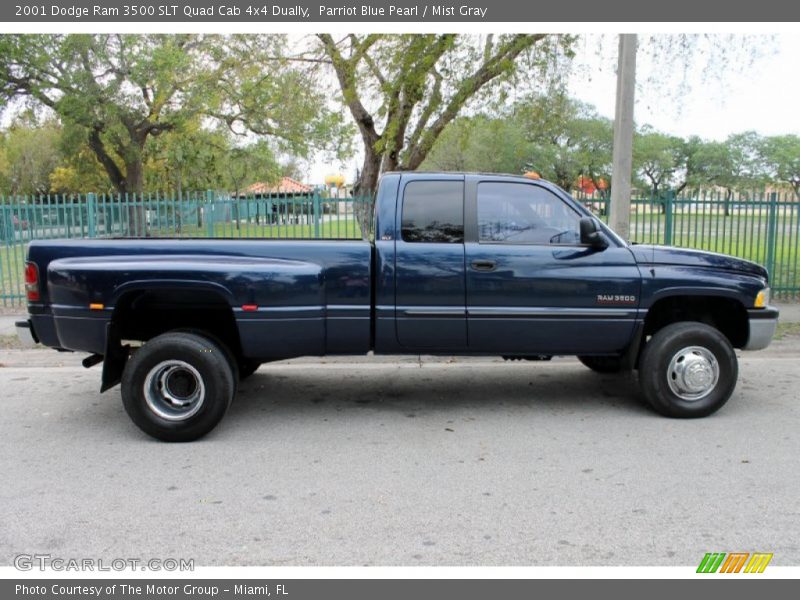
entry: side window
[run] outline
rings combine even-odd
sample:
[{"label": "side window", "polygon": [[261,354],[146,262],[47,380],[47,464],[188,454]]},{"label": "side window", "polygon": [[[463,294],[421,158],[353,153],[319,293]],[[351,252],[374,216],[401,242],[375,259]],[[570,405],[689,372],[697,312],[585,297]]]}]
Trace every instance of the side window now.
[{"label": "side window", "polygon": [[479,241],[490,243],[547,244],[578,244],[580,240],[579,227],[580,216],[562,200],[544,188],[532,184],[497,182],[484,182],[479,184],[477,196]]},{"label": "side window", "polygon": [[401,227],[403,240],[407,242],[430,243],[463,243],[464,236],[463,213],[463,181],[415,181],[405,185],[403,201]]}]

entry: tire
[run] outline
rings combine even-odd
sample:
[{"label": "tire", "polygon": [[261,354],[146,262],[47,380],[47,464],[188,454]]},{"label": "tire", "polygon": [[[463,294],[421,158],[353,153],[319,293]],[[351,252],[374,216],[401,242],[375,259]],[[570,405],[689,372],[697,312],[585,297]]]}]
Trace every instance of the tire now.
[{"label": "tire", "polygon": [[255,373],[262,363],[252,360],[244,359],[238,363],[239,381],[243,381]]},{"label": "tire", "polygon": [[738,376],[738,363],[734,350],[729,341],[719,330],[699,322],[679,322],[667,326],[655,333],[647,343],[641,355],[639,377],[642,392],[649,405],[656,411],[665,416],[681,418],[693,418],[704,417],[717,411],[727,402],[734,390]]},{"label": "tire", "polygon": [[173,330],[169,333],[186,333],[193,334],[206,339],[216,344],[223,352],[233,370],[235,386],[234,393],[234,398],[238,390],[238,383],[241,379],[239,371],[239,364],[234,354],[226,344],[218,337],[210,333],[199,329],[183,328]]},{"label": "tire", "polygon": [[596,372],[605,374],[618,373],[622,371],[622,358],[617,356],[578,356],[579,361],[590,369]]},{"label": "tire", "polygon": [[136,351],[128,362],[122,376],[121,389],[124,408],[135,424],[143,431],[153,437],[166,442],[184,442],[196,440],[211,431],[221,421],[232,401],[235,391],[235,373],[224,348],[215,341],[194,333],[170,332],[153,338]]}]

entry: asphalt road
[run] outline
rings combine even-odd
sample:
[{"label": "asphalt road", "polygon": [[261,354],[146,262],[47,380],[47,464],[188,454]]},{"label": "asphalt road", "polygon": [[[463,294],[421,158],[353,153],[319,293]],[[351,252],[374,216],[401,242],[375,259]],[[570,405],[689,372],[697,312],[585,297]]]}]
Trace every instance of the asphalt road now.
[{"label": "asphalt road", "polygon": [[707,551],[773,551],[775,565],[800,565],[800,340],[779,342],[768,351],[742,355],[740,383],[731,401],[716,416],[684,422],[656,416],[638,403],[631,378],[595,375],[571,358],[546,363],[506,363],[489,360],[292,361],[264,367],[245,384],[222,425],[202,441],[177,446],[156,442],[139,432],[123,412],[118,390],[99,395],[99,371],[79,368],[78,357],[43,351],[0,351],[0,465],[0,564],[10,564],[16,554],[48,553],[60,557],[192,558],[200,565],[696,565]]}]

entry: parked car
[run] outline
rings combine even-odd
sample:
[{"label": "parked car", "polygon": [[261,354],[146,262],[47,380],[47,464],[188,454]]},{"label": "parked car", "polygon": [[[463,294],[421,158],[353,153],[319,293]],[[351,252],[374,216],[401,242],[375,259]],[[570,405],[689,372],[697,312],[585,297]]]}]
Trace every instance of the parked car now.
[{"label": "parked car", "polygon": [[147,433],[165,441],[191,441],[211,431],[222,419],[235,394],[238,381],[253,373],[261,363],[308,355],[401,354],[498,355],[511,359],[546,359],[556,355],[576,355],[588,368],[605,373],[637,369],[642,396],[655,411],[671,417],[703,417],[723,407],[735,388],[738,371],[735,349],[758,350],[771,343],[779,313],[769,305],[768,271],[757,264],[722,254],[647,245],[629,245],[562,189],[545,181],[506,175],[435,173],[390,173],[381,178],[374,209],[374,242],[349,240],[113,239],[33,241],[29,246],[26,280],[30,318],[18,324],[20,334],[53,348],[90,353],[84,366],[103,363],[102,392],[121,383],[122,404],[134,422]]}]

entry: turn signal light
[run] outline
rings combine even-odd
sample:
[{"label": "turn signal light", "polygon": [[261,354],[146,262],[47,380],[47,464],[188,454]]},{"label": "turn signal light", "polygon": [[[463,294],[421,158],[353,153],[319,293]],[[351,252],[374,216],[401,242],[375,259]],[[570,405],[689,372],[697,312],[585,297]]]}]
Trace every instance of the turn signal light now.
[{"label": "turn signal light", "polygon": [[769,302],[770,298],[769,288],[766,288],[760,291],[759,291],[756,297],[754,304],[754,308],[763,308],[767,306]]}]

